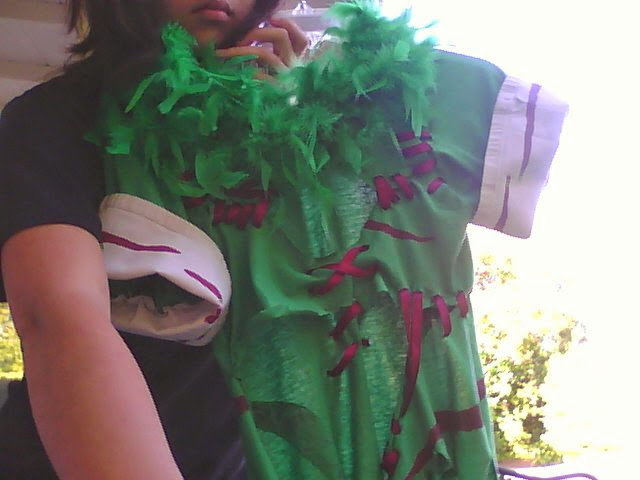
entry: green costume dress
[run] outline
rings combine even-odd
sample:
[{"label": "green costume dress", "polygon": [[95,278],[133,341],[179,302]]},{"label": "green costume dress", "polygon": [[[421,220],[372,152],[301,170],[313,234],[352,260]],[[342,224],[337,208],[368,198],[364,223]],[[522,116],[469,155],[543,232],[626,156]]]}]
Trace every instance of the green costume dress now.
[{"label": "green costume dress", "polygon": [[[236,400],[250,479],[450,479],[467,480],[496,479],[495,449],[469,299],[474,273],[465,229],[480,210],[499,197],[498,222],[489,226],[504,230],[509,224],[509,189],[525,178],[539,194],[549,164],[531,181],[523,171],[491,183],[487,155],[501,134],[495,110],[507,78],[497,67],[477,59],[434,50],[430,42],[416,44],[406,18],[386,21],[365,4],[337,6],[347,26],[332,32],[341,41],[318,58],[283,77],[279,87],[253,81],[254,70],[242,63],[218,61],[209,56],[194,57],[191,40],[175,26],[164,35],[167,49],[160,72],[149,77],[125,103],[111,102],[93,139],[105,147],[108,190],[145,199],[198,227],[217,245],[227,264],[234,292],[229,303],[220,303],[227,316],[212,343]],[[197,304],[196,296],[159,277],[154,281],[112,281],[112,296],[151,295],[159,312],[176,303]],[[150,255],[171,255],[171,248],[147,245]],[[215,286],[188,269],[182,269],[215,293]],[[122,233],[119,246],[140,252],[141,242],[124,243]],[[529,157],[534,158],[537,150],[529,144]],[[223,323],[218,314],[207,323]]]}]

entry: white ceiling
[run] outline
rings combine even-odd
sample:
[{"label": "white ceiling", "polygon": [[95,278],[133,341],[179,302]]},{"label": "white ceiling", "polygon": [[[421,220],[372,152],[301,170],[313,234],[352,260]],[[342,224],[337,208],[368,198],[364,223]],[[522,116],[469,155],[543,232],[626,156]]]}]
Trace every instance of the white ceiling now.
[{"label": "white ceiling", "polygon": [[[55,73],[63,64],[66,58],[66,49],[72,41],[72,36],[68,35],[65,30],[66,0],[0,0],[0,110],[11,99]],[[315,7],[325,7],[332,4],[334,0],[307,0],[308,4]],[[281,9],[292,9],[299,0],[284,0]]]},{"label": "white ceiling", "polygon": [[65,57],[65,50],[72,38],[66,34],[64,23],[66,9],[63,0],[0,0],[0,108],[10,99],[36,84],[63,64]]}]

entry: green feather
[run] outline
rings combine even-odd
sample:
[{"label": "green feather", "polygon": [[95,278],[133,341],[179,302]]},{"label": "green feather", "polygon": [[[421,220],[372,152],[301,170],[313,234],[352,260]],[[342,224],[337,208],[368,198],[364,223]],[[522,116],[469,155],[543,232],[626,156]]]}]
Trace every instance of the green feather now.
[{"label": "green feather", "polygon": [[[106,160],[127,155],[130,162],[139,162],[170,191],[206,192],[216,198],[227,199],[229,190],[249,178],[257,179],[265,189],[306,191],[305,196],[315,195],[321,212],[330,203],[331,191],[320,172],[328,168],[360,174],[367,168],[371,156],[363,154],[388,135],[390,125],[408,120],[416,133],[422,129],[428,116],[428,99],[434,81],[433,41],[415,42],[416,29],[410,26],[408,13],[392,20],[382,17],[371,0],[358,0],[348,3],[337,3],[329,11],[342,25],[326,31],[336,39],[318,58],[277,75],[277,82],[257,81],[253,55],[222,60],[217,56],[214,48],[196,49],[196,40],[177,24],[168,24],[161,35],[166,51],[159,59],[157,70],[128,92],[113,95],[105,99],[99,124],[89,137],[105,150]],[[186,171],[195,171],[195,180],[188,182],[179,179]]]}]

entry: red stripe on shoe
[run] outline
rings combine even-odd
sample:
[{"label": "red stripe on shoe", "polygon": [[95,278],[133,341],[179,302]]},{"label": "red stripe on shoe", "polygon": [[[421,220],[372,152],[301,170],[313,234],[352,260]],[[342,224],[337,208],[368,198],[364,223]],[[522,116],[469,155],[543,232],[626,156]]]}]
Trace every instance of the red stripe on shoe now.
[{"label": "red stripe on shoe", "polygon": [[222,295],[218,288],[209,281],[198,274],[188,269],[184,269],[184,272],[189,276],[197,281],[206,288],[214,294],[218,299],[222,300]]},{"label": "red stripe on shoe", "polygon": [[102,230],[101,236],[102,242],[111,244],[130,250],[140,252],[168,253],[177,254],[181,254],[181,251],[169,246],[163,245],[143,245],[118,235],[113,234]]}]

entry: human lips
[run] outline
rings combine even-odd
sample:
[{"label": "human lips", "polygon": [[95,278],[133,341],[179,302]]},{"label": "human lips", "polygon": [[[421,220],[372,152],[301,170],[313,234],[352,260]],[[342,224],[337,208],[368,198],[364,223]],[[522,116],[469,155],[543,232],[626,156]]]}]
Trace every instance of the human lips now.
[{"label": "human lips", "polygon": [[228,20],[233,14],[232,10],[227,2],[223,0],[209,0],[200,4],[193,9],[192,13],[203,16],[212,20]]}]

